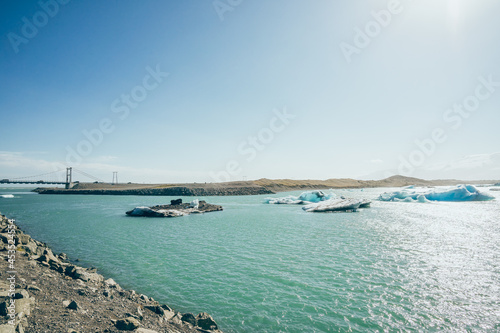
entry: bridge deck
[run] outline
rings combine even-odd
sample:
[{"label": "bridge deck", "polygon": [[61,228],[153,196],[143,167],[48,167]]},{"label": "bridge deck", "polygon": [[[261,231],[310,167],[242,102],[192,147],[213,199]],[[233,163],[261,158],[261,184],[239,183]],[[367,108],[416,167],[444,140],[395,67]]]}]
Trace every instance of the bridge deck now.
[{"label": "bridge deck", "polygon": [[41,181],[14,181],[4,180],[0,180],[0,184],[40,184],[59,185],[65,185],[68,183],[64,182],[59,182]]}]

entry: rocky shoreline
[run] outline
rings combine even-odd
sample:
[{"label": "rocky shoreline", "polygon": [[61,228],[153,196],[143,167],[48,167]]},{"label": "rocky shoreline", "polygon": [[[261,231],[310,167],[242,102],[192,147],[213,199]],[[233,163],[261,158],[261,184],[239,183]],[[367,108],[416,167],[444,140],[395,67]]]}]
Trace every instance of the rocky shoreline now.
[{"label": "rocky shoreline", "polygon": [[38,188],[34,190],[36,192],[40,194],[69,194],[92,195],[129,195],[152,196],[225,196],[248,195],[273,194],[275,193],[263,187],[250,186],[248,187],[216,187],[212,188],[194,187],[190,188],[186,187],[147,188],[122,190],[118,189],[70,189]]},{"label": "rocky shoreline", "polygon": [[142,333],[168,332],[173,333],[204,332],[221,333],[217,325],[211,316],[205,313],[194,315],[190,313],[181,313],[144,295],[140,295],[132,290],[123,290],[113,279],[106,279],[95,270],[80,267],[70,262],[65,254],[55,255],[47,245],[33,239],[18,228],[14,221],[0,214],[0,333],[21,332],[52,333],[56,332],[73,333],[96,332],[107,332],[111,333],[130,331]]}]

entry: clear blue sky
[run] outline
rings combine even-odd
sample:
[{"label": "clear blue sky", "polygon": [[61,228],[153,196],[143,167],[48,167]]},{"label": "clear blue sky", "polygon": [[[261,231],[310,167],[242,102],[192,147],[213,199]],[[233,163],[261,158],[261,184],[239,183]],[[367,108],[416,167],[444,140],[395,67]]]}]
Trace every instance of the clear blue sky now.
[{"label": "clear blue sky", "polygon": [[118,171],[120,181],[157,182],[204,181],[266,178],[321,179],[347,177],[379,178],[397,173],[428,178],[500,178],[500,82],[500,20],[500,2],[492,0],[310,1],[286,0],[264,1],[234,0],[130,1],[100,1],[54,0],[30,1],[4,0],[0,5],[0,178],[35,175],[70,165],[111,182],[112,171]]}]

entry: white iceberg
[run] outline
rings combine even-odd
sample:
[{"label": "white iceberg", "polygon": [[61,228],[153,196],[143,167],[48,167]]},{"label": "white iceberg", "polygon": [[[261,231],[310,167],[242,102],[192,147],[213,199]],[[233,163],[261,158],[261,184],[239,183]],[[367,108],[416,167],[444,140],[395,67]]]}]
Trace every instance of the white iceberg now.
[{"label": "white iceberg", "polygon": [[133,216],[144,216],[153,215],[157,212],[153,210],[149,207],[141,206],[135,208],[131,211],[127,213],[128,215]]},{"label": "white iceberg", "polygon": [[132,216],[155,217],[175,217],[188,215],[196,210],[190,208],[182,211],[175,209],[165,209],[155,210],[148,207],[140,206],[142,207],[137,207],[132,210],[127,212],[126,214]]},{"label": "white iceberg", "polygon": [[299,196],[290,196],[278,198],[266,198],[264,203],[271,204],[300,204],[317,203],[323,201],[329,200],[337,196],[333,193],[329,193],[327,194],[322,191],[318,190],[302,192]]},{"label": "white iceberg", "polygon": [[480,192],[474,185],[457,185],[459,186],[445,189],[428,189],[424,188],[412,189],[405,189],[398,191],[387,193],[389,192],[384,193],[379,196],[379,200],[384,201],[407,202],[415,202],[444,201],[484,201],[493,200],[496,198],[489,193]]},{"label": "white iceberg", "polygon": [[346,211],[355,211],[359,208],[369,207],[371,201],[366,199],[340,198],[336,198],[328,200],[317,203],[313,203],[305,206],[301,208],[307,212],[323,212]]}]

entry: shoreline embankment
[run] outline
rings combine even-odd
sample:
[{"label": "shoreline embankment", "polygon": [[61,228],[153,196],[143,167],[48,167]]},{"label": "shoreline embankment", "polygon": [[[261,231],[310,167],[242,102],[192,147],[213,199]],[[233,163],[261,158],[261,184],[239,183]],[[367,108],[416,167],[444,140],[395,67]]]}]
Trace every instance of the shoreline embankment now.
[{"label": "shoreline embankment", "polygon": [[22,231],[14,221],[0,214],[0,287],[0,332],[65,332],[74,333],[97,332],[118,332],[131,331],[141,333],[177,332],[183,333],[202,332],[221,333],[212,317],[206,313],[194,314],[177,312],[167,305],[161,304],[150,297],[138,293],[133,290],[125,290],[111,278],[106,279],[93,268],[83,268],[69,261],[65,253],[55,255],[47,245],[36,240]]}]

